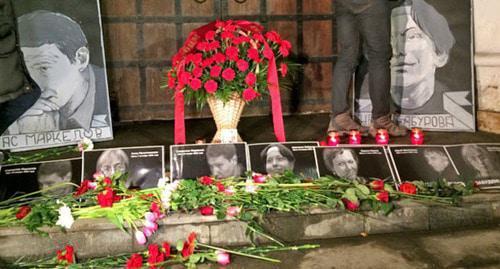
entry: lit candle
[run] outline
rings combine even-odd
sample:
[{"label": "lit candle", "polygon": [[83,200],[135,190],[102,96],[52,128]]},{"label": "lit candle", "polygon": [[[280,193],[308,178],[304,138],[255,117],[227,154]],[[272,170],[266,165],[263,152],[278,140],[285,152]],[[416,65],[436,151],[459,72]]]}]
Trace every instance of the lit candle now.
[{"label": "lit candle", "polygon": [[376,139],[376,143],[379,144],[384,145],[388,144],[389,138],[389,137],[388,133],[386,129],[378,129],[377,132],[375,139]]},{"label": "lit candle", "polygon": [[340,140],[339,138],[339,134],[336,132],[331,132],[328,137],[327,142],[327,146],[336,146],[338,145]]},{"label": "lit candle", "polygon": [[361,136],[359,131],[357,130],[351,130],[349,136],[349,144],[361,144]]},{"label": "lit candle", "polygon": [[423,129],[417,128],[412,128],[411,135],[411,143],[414,145],[419,145],[423,144],[424,138],[424,134],[422,130]]}]

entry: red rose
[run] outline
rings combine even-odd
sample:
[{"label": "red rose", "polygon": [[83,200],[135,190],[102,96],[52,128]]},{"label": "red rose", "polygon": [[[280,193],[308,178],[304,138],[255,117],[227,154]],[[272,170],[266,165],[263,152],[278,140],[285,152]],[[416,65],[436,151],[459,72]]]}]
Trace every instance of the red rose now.
[{"label": "red rose", "polygon": [[171,253],[171,248],[169,244],[165,242],[166,243],[161,244],[163,245],[163,247],[165,254],[165,258],[169,259],[168,258],[170,257]]},{"label": "red rose", "polygon": [[115,197],[114,193],[112,189],[108,187],[106,187],[105,190],[97,195],[97,199],[100,206],[104,208],[105,207],[112,207]]},{"label": "red rose", "polygon": [[195,91],[196,91],[201,88],[202,83],[200,79],[196,78],[194,79],[192,79],[189,84],[191,88]]},{"label": "red rose", "polygon": [[249,73],[248,73],[245,79],[246,84],[251,87],[255,85],[256,79],[257,79],[255,74],[251,72]]},{"label": "red rose", "polygon": [[288,71],[288,67],[285,63],[281,63],[280,66],[280,68],[281,76],[284,77],[286,76]]},{"label": "red rose", "polygon": [[213,178],[212,178],[208,176],[204,176],[200,178],[200,183],[203,185],[209,185],[213,184]]},{"label": "red rose", "polygon": [[216,81],[212,80],[207,80],[209,81],[205,82],[204,87],[207,93],[214,93],[217,89],[218,85]]},{"label": "red rose", "polygon": [[389,201],[389,193],[386,191],[382,191],[378,193],[377,192],[376,199],[379,201],[386,203]]},{"label": "red rose", "polygon": [[249,58],[258,63],[259,62],[261,61],[258,50],[254,48],[250,48],[249,50],[248,48],[247,54],[248,58]]},{"label": "red rose", "polygon": [[375,180],[371,182],[370,181],[370,186],[373,190],[378,191],[382,191],[384,188],[384,181],[382,180]]},{"label": "red rose", "polygon": [[342,201],[344,204],[347,210],[352,211],[357,211],[359,208],[359,203],[357,202],[353,202],[345,198],[343,198]]},{"label": "red rose", "polygon": [[143,257],[139,254],[135,253],[127,260],[126,265],[126,269],[138,269],[142,268],[143,264]]},{"label": "red rose", "polygon": [[16,219],[18,219],[20,220],[27,216],[30,212],[31,211],[31,207],[27,205],[23,205],[25,206],[21,206],[16,214]]},{"label": "red rose", "polygon": [[224,184],[223,184],[220,182],[216,182],[215,184],[219,192],[223,192],[225,191],[225,187]]},{"label": "red rose", "polygon": [[70,264],[74,263],[74,249],[71,245],[67,245],[65,248],[66,252],[65,256],[65,260]]},{"label": "red rose", "polygon": [[226,48],[226,52],[225,53],[228,59],[232,61],[237,61],[238,59],[238,48],[231,46]]},{"label": "red rose", "polygon": [[243,72],[247,70],[249,66],[248,62],[244,60],[240,59],[241,60],[238,60],[236,64],[238,69],[239,70]]},{"label": "red rose", "polygon": [[274,54],[271,48],[265,48],[263,51],[263,55],[266,59],[271,60],[274,56]]},{"label": "red rose", "polygon": [[235,71],[231,68],[227,68],[222,71],[222,78],[223,78],[227,81],[232,81],[234,79],[235,75]]},{"label": "red rose", "polygon": [[217,65],[213,66],[212,66],[210,70],[210,76],[215,78],[219,77],[222,70],[222,67],[221,67]]},{"label": "red rose", "polygon": [[416,191],[416,187],[413,183],[409,182],[405,182],[399,186],[399,190],[404,193],[411,194],[411,195],[416,194],[417,190]]},{"label": "red rose", "polygon": [[209,206],[202,206],[204,207],[200,207],[199,210],[201,215],[208,216],[213,215],[214,210],[213,207]]},{"label": "red rose", "polygon": [[259,94],[251,88],[248,88],[244,90],[242,95],[245,101],[251,101],[256,98]]}]

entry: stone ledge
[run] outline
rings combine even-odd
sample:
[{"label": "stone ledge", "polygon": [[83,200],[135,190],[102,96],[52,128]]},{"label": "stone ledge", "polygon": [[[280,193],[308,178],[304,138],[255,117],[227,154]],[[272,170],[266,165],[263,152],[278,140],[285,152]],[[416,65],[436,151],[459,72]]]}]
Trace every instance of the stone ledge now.
[{"label": "stone ledge", "polygon": [[[465,197],[463,203],[457,207],[405,200],[398,201],[396,210],[387,216],[367,211],[356,213],[346,212],[342,210],[313,208],[305,214],[289,213],[273,213],[266,216],[264,226],[270,235],[278,239],[288,242],[305,240],[357,236],[363,233],[375,234],[408,231],[422,231],[496,223],[500,223],[500,194],[477,194]],[[53,256],[57,249],[61,249],[67,244],[72,244],[77,249],[79,258],[89,258],[145,250],[145,247],[137,244],[132,235],[123,232],[105,219],[82,219],[76,221],[71,230],[64,232],[56,227],[42,229],[49,234],[45,237],[31,233],[22,227],[0,227],[0,260],[14,260],[22,256],[34,259],[46,256]],[[246,245],[250,243],[249,239],[245,236],[246,224],[233,219],[217,220],[215,216],[202,216],[198,214],[172,213],[159,223],[159,230],[150,238],[150,242],[161,243],[165,241],[173,243],[185,239],[190,232],[197,232],[200,242],[216,245],[233,246]],[[265,242],[264,238],[257,238],[259,242]]]}]

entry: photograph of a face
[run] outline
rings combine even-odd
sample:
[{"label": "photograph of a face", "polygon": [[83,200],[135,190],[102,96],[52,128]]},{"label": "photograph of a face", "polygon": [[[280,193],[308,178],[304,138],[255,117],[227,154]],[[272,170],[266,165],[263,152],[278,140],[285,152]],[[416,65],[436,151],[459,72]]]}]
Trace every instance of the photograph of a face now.
[{"label": "photograph of a face", "polygon": [[82,162],[81,158],[74,158],[68,159],[20,164],[3,165],[0,174],[0,201],[15,197],[21,195],[41,190],[43,191],[40,195],[48,195],[57,197],[65,195],[74,191],[74,186],[68,184],[60,187],[53,186],[64,182],[80,185],[80,179]]},{"label": "photograph of a face", "polygon": [[482,144],[473,144],[451,145],[445,146],[463,179],[466,181],[475,181],[475,183],[481,187],[494,186],[500,186],[500,143]]},{"label": "photograph of a face", "polygon": [[85,137],[97,141],[109,140],[113,138],[112,126],[101,24],[99,0],[43,0],[17,0],[12,2],[17,19],[18,43],[24,56],[25,65],[31,77],[41,90],[41,94],[34,104],[1,134],[3,143],[0,145],[0,149],[15,149],[22,150],[76,144]]},{"label": "photograph of a face", "polygon": [[115,173],[127,174],[128,175],[124,183],[125,187],[131,189],[146,189],[156,187],[160,178],[164,177],[164,146],[145,146],[143,147],[128,147],[101,149],[83,152],[83,165],[82,180],[87,179],[92,179],[95,173],[101,174],[107,177],[111,177]]},{"label": "photograph of a face", "polygon": [[317,170],[314,153],[314,147],[318,146],[318,142],[287,142],[283,143],[266,143],[248,144],[251,167],[253,172],[264,174],[282,174],[286,171],[291,171],[306,178],[316,178],[319,176]]},{"label": "photograph of a face", "polygon": [[392,183],[394,178],[388,157],[383,146],[346,146],[345,145],[332,147],[318,147],[314,149],[320,176],[325,176],[329,175],[352,180],[356,180],[359,182],[367,183],[371,178],[378,179],[382,179]]},{"label": "photograph of a face", "polygon": [[[470,0],[443,1],[439,0],[417,0],[413,1],[391,1],[391,38],[392,56],[390,60],[391,83],[390,96],[399,123],[407,127],[419,127],[428,130],[454,130],[475,131],[473,56],[471,52],[473,43],[471,27],[472,21]],[[356,115],[364,125],[368,126],[370,122],[373,106],[370,96],[369,84],[377,81],[370,82],[369,65],[370,60],[367,56],[367,47],[362,48],[364,57],[356,73],[354,86],[355,90],[354,102]]]},{"label": "photograph of a face", "polygon": [[434,182],[440,179],[444,179],[449,182],[460,182],[462,181],[454,163],[450,158],[444,146],[440,145],[427,145],[425,146],[389,146],[391,157],[394,162],[395,170],[397,177],[400,182],[418,180],[426,182]]},{"label": "photograph of a face", "polygon": [[172,179],[194,179],[203,176],[212,176],[221,179],[231,177],[235,177],[244,176],[245,172],[249,170],[247,150],[246,143],[234,143],[232,144],[203,144],[181,145],[174,145],[170,146],[170,159],[171,175]]}]

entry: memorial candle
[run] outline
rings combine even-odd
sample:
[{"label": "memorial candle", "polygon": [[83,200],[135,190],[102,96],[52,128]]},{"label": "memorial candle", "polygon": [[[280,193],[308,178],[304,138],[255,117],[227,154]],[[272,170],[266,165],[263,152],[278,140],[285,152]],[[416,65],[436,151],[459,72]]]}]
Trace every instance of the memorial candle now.
[{"label": "memorial candle", "polygon": [[422,130],[423,129],[417,128],[412,128],[411,135],[411,143],[414,145],[419,145],[423,144],[424,138],[424,134]]},{"label": "memorial candle", "polygon": [[359,131],[357,130],[351,130],[349,134],[349,144],[361,144],[361,136]]},{"label": "memorial candle", "polygon": [[340,142],[339,135],[337,132],[331,132],[329,135],[327,143],[328,146],[337,146],[339,143]]},{"label": "memorial candle", "polygon": [[378,129],[377,132],[375,139],[377,144],[385,145],[388,144],[389,139],[389,135],[386,129]]}]

